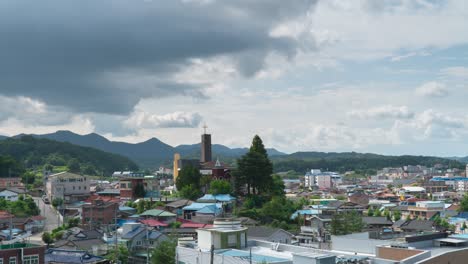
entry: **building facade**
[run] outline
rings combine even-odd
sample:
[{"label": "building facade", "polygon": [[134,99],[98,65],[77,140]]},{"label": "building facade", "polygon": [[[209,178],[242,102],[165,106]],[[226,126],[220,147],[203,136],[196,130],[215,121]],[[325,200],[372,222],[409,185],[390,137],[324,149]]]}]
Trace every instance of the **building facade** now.
[{"label": "building facade", "polygon": [[62,198],[66,203],[84,200],[90,195],[90,182],[86,176],[68,172],[62,172],[55,174],[51,175],[47,178],[46,187],[47,196],[51,201],[56,198]]},{"label": "building facade", "polygon": [[115,219],[118,212],[119,203],[115,201],[104,201],[102,199],[98,199],[91,201],[91,203],[82,205],[82,224],[90,226],[97,226],[113,224],[115,223]]},{"label": "building facade", "polygon": [[38,245],[25,243],[16,243],[14,244],[10,244],[0,245],[0,263],[11,264],[15,263],[16,264],[22,263],[23,264],[41,264],[45,263],[44,260],[45,246]]}]

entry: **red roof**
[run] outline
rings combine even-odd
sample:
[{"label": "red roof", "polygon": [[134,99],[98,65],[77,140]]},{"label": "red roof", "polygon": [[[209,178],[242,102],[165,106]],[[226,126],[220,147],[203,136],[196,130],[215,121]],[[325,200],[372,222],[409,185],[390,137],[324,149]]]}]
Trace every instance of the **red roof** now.
[{"label": "red roof", "polygon": [[206,226],[206,224],[198,223],[184,223],[179,227],[184,228],[202,228]]},{"label": "red roof", "polygon": [[409,198],[405,201],[410,202],[414,202],[423,201],[427,201],[427,199],[421,199],[414,197],[410,198]]},{"label": "red roof", "polygon": [[32,216],[31,219],[35,221],[39,221],[47,219],[46,218],[46,217],[39,215],[35,215],[37,216]]},{"label": "red roof", "polygon": [[6,211],[2,210],[0,210],[0,219],[2,219],[14,217],[15,216]]},{"label": "red roof", "polygon": [[180,227],[183,228],[203,228],[212,227],[212,225],[200,223],[193,222],[189,220],[178,218],[177,217],[177,222],[181,222],[182,223]]},{"label": "red roof", "polygon": [[145,220],[141,220],[140,222],[148,226],[153,227],[166,227],[169,225],[165,223],[154,219],[147,219]]},{"label": "red roof", "polygon": [[114,197],[104,196],[95,195],[91,195],[88,199],[85,200],[85,202],[90,203],[95,200],[102,200],[104,202],[114,202],[119,203],[120,201],[120,199]]}]

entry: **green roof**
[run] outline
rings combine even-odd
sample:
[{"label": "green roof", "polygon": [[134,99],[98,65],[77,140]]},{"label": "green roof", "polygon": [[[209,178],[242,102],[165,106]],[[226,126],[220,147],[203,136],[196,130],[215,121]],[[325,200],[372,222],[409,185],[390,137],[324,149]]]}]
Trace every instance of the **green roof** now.
[{"label": "green roof", "polygon": [[177,215],[163,210],[155,209],[151,209],[146,211],[139,215],[142,216],[151,216],[155,217],[159,216],[166,217],[176,216]]},{"label": "green roof", "polygon": [[41,247],[41,245],[26,243],[15,243],[13,244],[4,244],[0,245],[0,250],[14,249],[25,248]]}]

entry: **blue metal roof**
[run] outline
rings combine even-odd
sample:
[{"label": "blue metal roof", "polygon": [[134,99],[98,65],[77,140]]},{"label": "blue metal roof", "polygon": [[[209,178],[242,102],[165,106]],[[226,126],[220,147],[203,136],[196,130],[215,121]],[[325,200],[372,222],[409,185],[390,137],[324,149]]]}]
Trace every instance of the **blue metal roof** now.
[{"label": "blue metal roof", "polygon": [[205,207],[201,209],[196,211],[197,213],[208,214],[213,214],[218,215],[222,210],[223,209],[219,208],[215,205],[208,205],[210,206],[205,206]]},{"label": "blue metal roof", "polygon": [[319,210],[311,209],[305,209],[301,210],[298,210],[290,216],[292,220],[296,219],[299,214],[302,215],[317,215],[319,214]]},{"label": "blue metal roof", "polygon": [[207,206],[215,205],[219,208],[222,208],[222,204],[220,203],[201,203],[195,202],[191,204],[182,208],[184,210],[198,211],[198,210],[202,209]]},{"label": "blue metal roof", "polygon": [[451,177],[447,178],[439,177],[435,177],[429,180],[432,181],[468,181],[468,178],[464,177]]},{"label": "blue metal roof", "polygon": [[237,199],[229,194],[221,194],[215,195],[209,194],[205,194],[204,196],[198,199],[198,201],[212,201],[229,202],[235,200]]}]

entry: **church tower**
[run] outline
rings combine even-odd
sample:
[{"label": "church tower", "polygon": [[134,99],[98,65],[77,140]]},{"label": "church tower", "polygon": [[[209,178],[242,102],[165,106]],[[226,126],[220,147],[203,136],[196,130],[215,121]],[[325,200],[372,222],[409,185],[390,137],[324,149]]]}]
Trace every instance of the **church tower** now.
[{"label": "church tower", "polygon": [[211,134],[207,134],[206,131],[207,127],[208,126],[204,125],[204,134],[202,134],[201,139],[201,155],[200,162],[203,163],[209,162],[212,161],[212,151],[211,138]]}]

